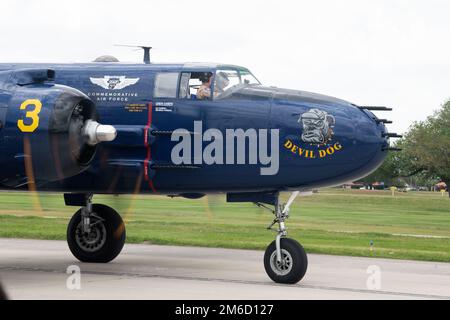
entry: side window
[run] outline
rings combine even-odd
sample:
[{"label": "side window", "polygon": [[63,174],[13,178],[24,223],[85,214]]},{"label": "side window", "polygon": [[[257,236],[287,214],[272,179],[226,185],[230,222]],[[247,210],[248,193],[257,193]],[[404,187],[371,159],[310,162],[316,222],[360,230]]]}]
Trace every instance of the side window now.
[{"label": "side window", "polygon": [[158,73],[155,80],[154,97],[157,98],[176,98],[177,94],[177,87],[179,74],[174,72],[168,73]]},{"label": "side window", "polygon": [[180,79],[179,98],[182,99],[192,99],[207,100],[211,99],[211,94],[208,90],[211,84],[209,80],[212,76],[212,72],[183,72]]},{"label": "side window", "polygon": [[190,88],[189,84],[191,75],[191,73],[187,73],[185,72],[181,74],[180,82],[179,95],[180,100],[181,99],[190,99]]}]

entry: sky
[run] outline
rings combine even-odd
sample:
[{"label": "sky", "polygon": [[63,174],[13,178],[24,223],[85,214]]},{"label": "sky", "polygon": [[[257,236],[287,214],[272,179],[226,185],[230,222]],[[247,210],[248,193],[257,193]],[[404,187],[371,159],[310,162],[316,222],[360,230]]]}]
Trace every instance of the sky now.
[{"label": "sky", "polygon": [[404,133],[413,121],[423,121],[450,98],[450,0],[324,0],[266,1],[238,0],[217,1],[89,0],[66,1],[58,0],[1,0],[0,5],[1,20],[0,37],[1,41],[0,62],[88,62],[103,54],[110,54],[125,62],[142,62],[142,53],[129,48],[115,47],[114,44],[153,45],[152,62],[219,62],[241,65],[249,68],[263,84],[315,92],[333,96],[361,105],[382,105],[395,108],[393,112],[379,116],[395,121],[389,127],[391,132]]}]

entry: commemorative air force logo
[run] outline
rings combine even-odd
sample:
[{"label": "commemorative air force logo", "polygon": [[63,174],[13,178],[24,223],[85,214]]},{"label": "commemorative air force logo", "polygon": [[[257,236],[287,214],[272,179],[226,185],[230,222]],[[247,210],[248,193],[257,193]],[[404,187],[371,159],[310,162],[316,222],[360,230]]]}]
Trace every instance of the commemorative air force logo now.
[{"label": "commemorative air force logo", "polygon": [[105,76],[102,78],[92,78],[91,76],[90,80],[92,83],[97,85],[105,89],[110,90],[120,90],[132,85],[136,84],[140,79],[141,78],[126,78],[126,76]]},{"label": "commemorative air force logo", "polygon": [[298,120],[299,123],[302,130],[299,141],[305,143],[299,145],[295,143],[295,139],[289,139],[284,142],[284,147],[292,153],[300,157],[310,159],[320,159],[330,157],[343,150],[342,145],[337,141],[332,141],[334,133],[334,127],[336,122],[335,117],[324,111],[314,108],[302,114]]}]

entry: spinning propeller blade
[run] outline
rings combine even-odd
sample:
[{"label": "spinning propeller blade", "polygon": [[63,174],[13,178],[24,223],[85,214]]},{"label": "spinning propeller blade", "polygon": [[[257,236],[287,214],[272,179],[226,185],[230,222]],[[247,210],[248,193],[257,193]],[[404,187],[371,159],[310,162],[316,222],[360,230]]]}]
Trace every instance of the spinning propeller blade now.
[{"label": "spinning propeller blade", "polygon": [[28,184],[28,188],[30,192],[33,207],[33,211],[41,215],[43,212],[41,204],[39,195],[38,195],[36,186],[34,173],[32,161],[32,152],[30,140],[28,136],[24,136],[23,140],[24,152],[25,158],[24,156],[25,171],[27,178]]}]

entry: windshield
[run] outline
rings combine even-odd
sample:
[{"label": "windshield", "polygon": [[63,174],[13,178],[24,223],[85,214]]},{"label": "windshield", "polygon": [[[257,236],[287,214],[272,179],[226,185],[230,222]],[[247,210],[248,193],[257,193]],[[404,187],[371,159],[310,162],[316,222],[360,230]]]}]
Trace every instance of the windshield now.
[{"label": "windshield", "polygon": [[261,84],[253,75],[250,71],[246,70],[241,70],[240,73],[242,83],[247,84]]},{"label": "windshield", "polygon": [[230,91],[234,91],[235,88],[240,88],[244,86],[259,84],[261,83],[251,74],[251,72],[245,69],[240,70],[230,69],[224,69],[222,70],[217,70],[215,75],[214,82],[214,97],[219,99],[227,96]]}]

